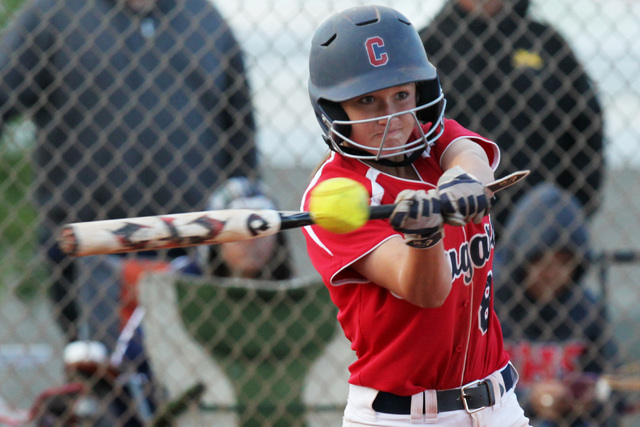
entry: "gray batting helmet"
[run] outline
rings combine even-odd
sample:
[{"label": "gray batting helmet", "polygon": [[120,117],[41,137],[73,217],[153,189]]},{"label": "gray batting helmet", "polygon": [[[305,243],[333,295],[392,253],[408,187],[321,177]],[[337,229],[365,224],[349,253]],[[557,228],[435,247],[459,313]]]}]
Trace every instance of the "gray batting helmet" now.
[{"label": "gray batting helmet", "polygon": [[[441,135],[443,129],[444,99],[435,67],[429,62],[419,35],[407,18],[394,9],[380,6],[363,6],[348,9],[332,16],[322,23],[315,33],[312,42],[309,63],[310,76],[308,85],[311,102],[327,143],[331,149],[349,157],[379,161],[383,158],[411,153],[410,160],[414,160]],[[351,123],[339,103],[358,96],[406,83],[416,83],[417,93],[417,108],[406,112],[413,114],[417,123],[432,123],[428,131],[415,141],[407,142],[400,152],[398,148],[385,150],[383,140],[377,155],[364,151],[363,147],[349,139]],[[344,141],[350,143],[346,147]]]}]

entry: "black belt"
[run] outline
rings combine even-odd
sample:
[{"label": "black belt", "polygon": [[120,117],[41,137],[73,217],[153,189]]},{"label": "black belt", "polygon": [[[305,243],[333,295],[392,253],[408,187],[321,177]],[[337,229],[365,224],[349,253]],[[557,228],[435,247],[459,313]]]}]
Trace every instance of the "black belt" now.
[{"label": "black belt", "polygon": [[[444,390],[439,390],[436,392],[437,398],[437,409],[439,413],[458,410],[466,410],[470,412],[494,405],[496,402],[493,386],[489,380],[481,380],[456,389]],[[391,414],[403,414],[407,415],[411,413],[411,396],[401,396],[386,392],[380,391],[373,402],[372,407],[376,412]],[[506,389],[500,388],[503,395],[513,387],[513,377],[510,364],[501,373]]]}]

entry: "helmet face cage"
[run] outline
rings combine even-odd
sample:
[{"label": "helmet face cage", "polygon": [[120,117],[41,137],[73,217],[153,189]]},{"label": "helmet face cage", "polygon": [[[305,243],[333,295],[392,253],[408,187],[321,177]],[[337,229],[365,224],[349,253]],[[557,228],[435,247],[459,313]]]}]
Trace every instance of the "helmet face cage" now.
[{"label": "helmet face cage", "polygon": [[[428,149],[442,133],[445,102],[435,68],[429,63],[424,48],[416,30],[405,17],[393,9],[380,6],[365,6],[348,9],[329,18],[320,26],[313,37],[309,63],[310,70],[309,93],[316,117],[325,135],[325,140],[333,150],[347,156],[362,159],[378,160]],[[416,82],[417,108],[387,116],[354,122],[349,119],[339,103],[347,100],[383,89]],[[399,147],[385,147],[386,131],[377,150],[371,153],[371,148],[358,144],[349,138],[352,124],[393,118],[403,114],[412,114],[420,137]],[[429,129],[425,134],[420,123],[432,123]]]},{"label": "helmet face cage", "polygon": [[[417,114],[426,109],[439,105],[443,105],[443,93],[439,97],[429,103],[404,111],[384,116],[361,120],[331,120],[325,116],[321,117],[328,129],[329,142],[332,149],[348,157],[360,159],[378,160],[385,158],[422,151],[429,150],[430,146],[441,136],[444,131],[443,119],[444,115],[444,108],[438,108],[439,114],[435,120],[429,122],[434,123],[425,134]],[[409,113],[414,119],[419,136],[399,147],[385,147],[387,133],[392,119]],[[385,129],[377,153],[370,153],[371,147],[360,144],[349,138],[348,132],[351,125],[371,122],[386,121]],[[363,151],[345,151],[341,145],[343,141],[348,143],[350,147],[354,147]]]}]

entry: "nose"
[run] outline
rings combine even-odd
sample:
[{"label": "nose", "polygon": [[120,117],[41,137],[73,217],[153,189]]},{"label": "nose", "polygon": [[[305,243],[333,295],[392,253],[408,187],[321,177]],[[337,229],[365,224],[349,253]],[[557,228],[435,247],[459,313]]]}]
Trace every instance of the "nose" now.
[{"label": "nose", "polygon": [[389,115],[387,114],[381,114],[379,120],[378,119],[378,124],[382,125],[386,125],[389,121],[393,120],[393,118],[386,117]]},{"label": "nose", "polygon": [[392,115],[401,112],[396,110],[391,106],[386,106],[385,108],[381,108],[381,111],[379,111],[379,117],[380,117],[378,121],[379,124],[386,125],[388,121],[389,122],[396,120],[400,120],[400,119],[399,115]]}]

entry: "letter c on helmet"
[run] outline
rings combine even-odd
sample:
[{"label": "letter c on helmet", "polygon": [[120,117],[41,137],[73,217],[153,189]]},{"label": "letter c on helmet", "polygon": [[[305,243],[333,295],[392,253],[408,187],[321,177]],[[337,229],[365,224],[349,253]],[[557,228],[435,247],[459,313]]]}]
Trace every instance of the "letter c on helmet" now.
[{"label": "letter c on helmet", "polygon": [[369,61],[374,67],[384,66],[388,61],[388,55],[385,50],[384,41],[381,37],[376,36],[367,39],[365,43],[366,48]]}]

